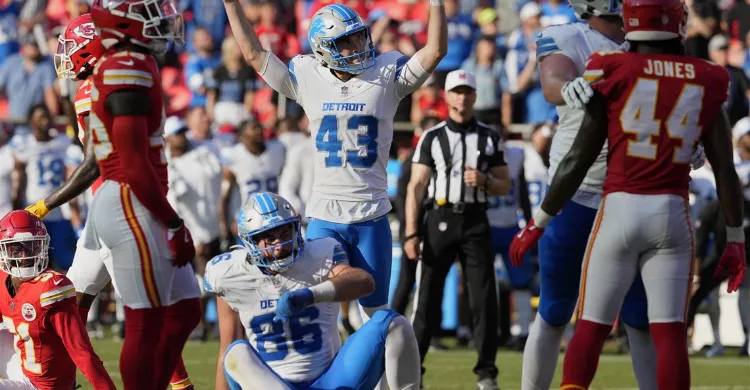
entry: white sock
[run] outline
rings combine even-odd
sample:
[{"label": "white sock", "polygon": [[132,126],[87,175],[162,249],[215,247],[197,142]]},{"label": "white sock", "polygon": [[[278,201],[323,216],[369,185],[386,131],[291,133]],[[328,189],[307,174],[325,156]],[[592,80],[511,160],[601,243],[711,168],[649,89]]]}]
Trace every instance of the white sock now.
[{"label": "white sock", "polygon": [[528,336],[532,313],[532,309],[530,303],[531,295],[528,290],[515,290],[513,294],[514,305],[518,315],[518,324],[520,328],[520,336],[524,337]]},{"label": "white sock", "polygon": [[657,390],[657,372],[656,351],[648,330],[642,330],[625,325],[629,344],[633,369],[635,374],[639,390]]},{"label": "white sock", "polygon": [[115,295],[116,311],[116,320],[121,323],[125,321],[125,316],[124,307],[121,300],[119,296]]},{"label": "white sock", "polygon": [[750,269],[746,273],[745,285],[739,289],[738,306],[741,321],[745,334],[746,339],[750,337]]},{"label": "white sock", "polygon": [[712,328],[714,339],[714,345],[721,345],[720,330],[720,319],[721,311],[719,303],[719,288],[716,288],[711,294],[711,303],[709,308],[708,313],[710,321]]},{"label": "white sock", "polygon": [[561,342],[565,328],[565,326],[557,328],[545,322],[541,316],[537,314],[535,319],[531,326],[528,338],[526,343],[523,357],[522,380],[521,390],[547,390],[551,388],[551,383],[556,369]]},{"label": "white sock", "polygon": [[418,390],[421,376],[421,367],[419,351],[413,328],[408,320],[402,316],[397,316],[390,323],[386,342],[385,359],[387,383],[391,390]]},{"label": "white sock", "polygon": [[[356,304],[358,305],[360,314],[362,318],[362,324],[366,323],[372,316],[375,312],[379,310],[388,308],[388,305],[384,305],[376,307],[364,307],[360,304]],[[386,382],[381,378],[374,390],[388,390],[388,386]],[[389,362],[391,359],[387,353],[386,355],[386,375],[388,372]],[[421,364],[419,372],[421,373]],[[398,364],[397,360],[394,364]],[[416,337],[412,335],[413,339]],[[413,335],[413,329],[412,332]]]},{"label": "white sock", "polygon": [[88,311],[87,323],[89,323],[97,321],[99,313],[99,309],[101,298],[100,299],[101,294],[97,294],[93,301],[91,306],[89,312]]}]

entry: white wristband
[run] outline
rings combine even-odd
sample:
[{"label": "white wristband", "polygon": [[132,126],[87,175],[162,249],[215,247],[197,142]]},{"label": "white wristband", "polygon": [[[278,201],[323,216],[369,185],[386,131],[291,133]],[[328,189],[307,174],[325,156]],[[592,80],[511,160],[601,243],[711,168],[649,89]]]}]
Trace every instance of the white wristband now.
[{"label": "white wristband", "polygon": [[430,5],[433,6],[443,6],[444,4],[444,0],[430,0]]},{"label": "white wristband", "polygon": [[324,302],[330,302],[334,301],[336,291],[335,286],[332,281],[328,280],[328,281],[316,285],[309,288],[313,294],[314,301],[315,303]]},{"label": "white wristband", "polygon": [[541,208],[534,214],[534,218],[533,216],[535,226],[539,228],[545,228],[550,221],[554,217],[544,212]]},{"label": "white wristband", "polygon": [[727,242],[741,243],[745,243],[745,236],[743,227],[739,226],[740,227],[735,227],[727,226],[726,229],[727,238]]}]

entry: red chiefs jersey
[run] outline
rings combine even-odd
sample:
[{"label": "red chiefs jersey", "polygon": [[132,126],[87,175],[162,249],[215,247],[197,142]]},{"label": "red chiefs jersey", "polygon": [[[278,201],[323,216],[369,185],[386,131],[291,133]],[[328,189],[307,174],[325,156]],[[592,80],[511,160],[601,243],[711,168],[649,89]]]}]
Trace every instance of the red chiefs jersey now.
[{"label": "red chiefs jersey", "polygon": [[604,96],[607,102],[608,132],[608,168],[603,190],[604,194],[620,191],[637,194],[675,194],[687,197],[690,178],[690,159],[695,147],[706,131],[710,131],[713,122],[727,98],[729,78],[726,70],[716,65],[694,57],[662,54],[643,54],[628,52],[600,53],[592,55],[584,73],[584,78],[591,83],[593,88]]},{"label": "red chiefs jersey", "polygon": [[163,134],[164,110],[160,76],[156,61],[151,55],[128,51],[108,52],[97,64],[92,75],[91,112],[89,119],[89,130],[93,132],[92,140],[95,144],[94,148],[103,181],[110,180],[125,183],[125,177],[121,167],[118,151],[110,141],[112,134],[113,117],[105,104],[107,96],[115,91],[141,89],[150,96],[152,107],[147,119],[151,142],[151,149],[148,157],[157,174],[162,185],[162,191],[166,196],[168,183],[167,164]]},{"label": "red chiefs jersey", "polygon": [[10,276],[4,273],[0,273],[3,284],[0,288],[0,311],[3,317],[3,323],[14,336],[15,346],[20,355],[23,372],[39,390],[73,389],[77,369],[63,340],[54,327],[49,318],[50,313],[58,311],[64,306],[70,306],[71,313],[76,313],[75,289],[71,282],[62,274],[49,270],[32,280],[21,284],[15,296],[11,296],[7,286]]},{"label": "red chiefs jersey", "polygon": [[[89,116],[91,109],[91,79],[87,79],[80,84],[74,100],[75,109],[77,118],[78,128],[78,136],[81,144],[85,145],[85,134],[87,130],[84,119]],[[94,194],[103,181],[100,176],[92,185],[92,192]]]}]

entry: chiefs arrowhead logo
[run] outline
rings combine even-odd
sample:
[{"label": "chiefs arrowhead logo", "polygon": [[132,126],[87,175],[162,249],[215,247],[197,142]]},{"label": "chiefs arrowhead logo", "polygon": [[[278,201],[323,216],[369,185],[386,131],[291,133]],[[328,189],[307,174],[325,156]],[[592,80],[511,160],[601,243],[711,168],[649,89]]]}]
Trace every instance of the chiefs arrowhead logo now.
[{"label": "chiefs arrowhead logo", "polygon": [[96,31],[94,23],[84,23],[79,25],[72,30],[73,33],[80,37],[87,39],[94,39],[95,35],[96,35]]}]

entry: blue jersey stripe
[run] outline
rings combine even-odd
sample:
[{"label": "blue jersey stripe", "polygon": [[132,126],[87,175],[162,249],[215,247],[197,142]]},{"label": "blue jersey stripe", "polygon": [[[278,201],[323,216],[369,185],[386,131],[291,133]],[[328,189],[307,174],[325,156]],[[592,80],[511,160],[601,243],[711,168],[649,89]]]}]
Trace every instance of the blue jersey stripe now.
[{"label": "blue jersey stripe", "polygon": [[288,64],[288,72],[291,80],[295,87],[298,85],[295,70],[294,71],[295,64],[293,60],[290,60]]},{"label": "blue jersey stripe", "polygon": [[401,56],[396,62],[396,69],[394,81],[399,79],[400,76],[403,68],[408,61],[408,58],[405,56]]},{"label": "blue jersey stripe", "polygon": [[550,44],[546,45],[538,45],[536,51],[536,53],[537,57],[558,51],[560,50],[558,46],[554,44],[548,45]]}]

